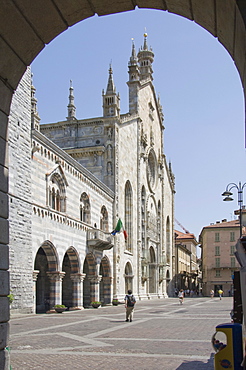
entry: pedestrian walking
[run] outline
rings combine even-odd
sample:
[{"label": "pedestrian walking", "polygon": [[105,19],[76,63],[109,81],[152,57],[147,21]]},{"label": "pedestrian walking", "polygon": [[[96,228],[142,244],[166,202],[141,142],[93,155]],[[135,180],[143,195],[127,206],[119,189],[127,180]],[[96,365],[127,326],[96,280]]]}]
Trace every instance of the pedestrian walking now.
[{"label": "pedestrian walking", "polygon": [[179,302],[181,304],[183,304],[184,300],[184,291],[185,290],[181,289],[178,294]]},{"label": "pedestrian walking", "polygon": [[210,291],[210,297],[213,298],[214,296],[214,290],[212,288]]},{"label": "pedestrian walking", "polygon": [[125,296],[125,300],[126,316],[126,322],[132,322],[133,318],[133,314],[136,301],[136,300],[131,290],[128,290],[128,294]]},{"label": "pedestrian walking", "polygon": [[223,292],[223,291],[221,288],[219,291],[218,289],[218,293],[221,301],[222,298]]}]

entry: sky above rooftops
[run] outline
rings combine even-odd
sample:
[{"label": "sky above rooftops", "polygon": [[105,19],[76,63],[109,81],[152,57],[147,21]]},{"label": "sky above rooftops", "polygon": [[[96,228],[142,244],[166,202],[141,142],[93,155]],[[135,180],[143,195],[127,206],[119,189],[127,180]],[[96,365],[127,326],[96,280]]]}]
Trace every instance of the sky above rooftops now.
[{"label": "sky above rooftops", "polygon": [[[102,116],[102,89],[106,89],[107,85],[109,64],[112,64],[114,83],[120,95],[121,114],[128,112],[128,63],[131,53],[132,37],[137,51],[143,44],[143,36],[145,29],[148,35],[147,42],[152,48],[155,55],[153,66],[154,83],[156,94],[160,94],[165,119],[164,146],[167,162],[171,161],[176,180],[175,209],[175,217],[190,233],[194,233],[197,238],[203,227],[222,219],[234,220],[234,211],[237,207],[237,192],[233,202],[223,202],[221,194],[229,182],[246,181],[245,171],[244,126],[244,102],[241,82],[233,61],[227,51],[212,35],[195,23],[176,15],[161,11],[137,9],[131,12],[101,17],[96,16],[79,23],[60,35],[45,48],[32,64],[33,80],[38,100],[38,109],[42,124],[66,120],[70,80],[73,82],[77,119]],[[176,223],[175,228],[184,232]]]}]

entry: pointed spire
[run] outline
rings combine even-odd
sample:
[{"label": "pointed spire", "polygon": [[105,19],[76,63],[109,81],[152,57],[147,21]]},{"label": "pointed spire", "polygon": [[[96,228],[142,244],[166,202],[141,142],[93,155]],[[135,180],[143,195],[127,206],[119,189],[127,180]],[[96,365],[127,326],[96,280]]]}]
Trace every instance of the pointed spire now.
[{"label": "pointed spire", "polygon": [[147,41],[147,36],[148,36],[146,32],[144,34],[144,43],[143,50],[148,50]]},{"label": "pointed spire", "polygon": [[106,94],[110,94],[115,93],[115,88],[113,78],[113,72],[112,67],[110,62],[109,73],[109,75],[107,87]]},{"label": "pointed spire", "polygon": [[132,37],[132,51],[130,59],[128,65],[128,69],[129,79],[127,83],[129,88],[129,112],[130,114],[137,113],[138,111],[138,101],[139,81],[139,74],[138,59],[136,53],[134,42],[134,40]]},{"label": "pointed spire", "polygon": [[116,93],[116,90],[113,79],[113,72],[112,67],[110,62],[109,70],[109,74],[106,92],[104,95],[104,90],[102,91],[103,101],[103,116],[106,117],[115,116],[119,116],[120,112],[120,106],[119,101],[120,103],[120,98],[119,94]]},{"label": "pointed spire", "polygon": [[164,118],[163,109],[160,99],[160,94],[158,94],[158,98],[157,103],[158,109],[160,116],[160,117],[163,122]]},{"label": "pointed spire", "polygon": [[129,66],[137,65],[137,57],[134,43],[134,39],[132,39],[132,52],[129,63]]},{"label": "pointed spire", "polygon": [[69,103],[67,107],[68,109],[68,113],[67,120],[75,119],[76,118],[75,113],[76,115],[76,108],[74,104],[74,100],[73,89],[74,91],[72,84],[72,80],[70,80],[69,97]]},{"label": "pointed spire", "polygon": [[36,89],[35,88],[33,85],[33,74],[31,74],[31,125],[33,129],[39,130],[40,119],[37,108],[37,100],[35,96]]}]

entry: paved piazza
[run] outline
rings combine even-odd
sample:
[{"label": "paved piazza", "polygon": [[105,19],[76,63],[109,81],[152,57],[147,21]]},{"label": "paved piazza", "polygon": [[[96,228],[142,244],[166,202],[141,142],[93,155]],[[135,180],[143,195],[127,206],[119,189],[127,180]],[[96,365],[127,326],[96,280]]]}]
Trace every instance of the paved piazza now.
[{"label": "paved piazza", "polygon": [[216,325],[230,321],[230,311],[232,307],[232,298],[227,297],[220,300],[216,298],[186,298],[183,305],[179,305],[177,297],[160,300],[143,301],[137,302],[133,322],[125,322],[125,310],[123,305],[105,307],[97,309],[89,309],[59,314],[48,314],[11,317],[10,326],[10,342],[11,364],[13,370],[56,369],[63,370],[86,369],[106,369],[115,370],[123,368],[137,368],[143,370],[157,369],[174,370],[213,369],[213,356],[214,352],[211,343],[211,338],[215,330]]}]

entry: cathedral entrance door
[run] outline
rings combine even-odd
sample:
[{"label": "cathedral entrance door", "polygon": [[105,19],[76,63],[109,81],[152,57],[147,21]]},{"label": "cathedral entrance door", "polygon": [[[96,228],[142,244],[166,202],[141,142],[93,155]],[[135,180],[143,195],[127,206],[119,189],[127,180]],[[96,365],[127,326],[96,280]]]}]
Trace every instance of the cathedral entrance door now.
[{"label": "cathedral entrance door", "polygon": [[149,252],[150,257],[149,270],[149,293],[155,293],[157,292],[156,283],[156,263],[155,252],[153,247],[150,247]]},{"label": "cathedral entrance door", "polygon": [[131,262],[127,262],[126,266],[125,267],[125,292],[126,294],[128,290],[133,290],[132,287],[133,275],[132,271],[132,267],[130,263]]}]

